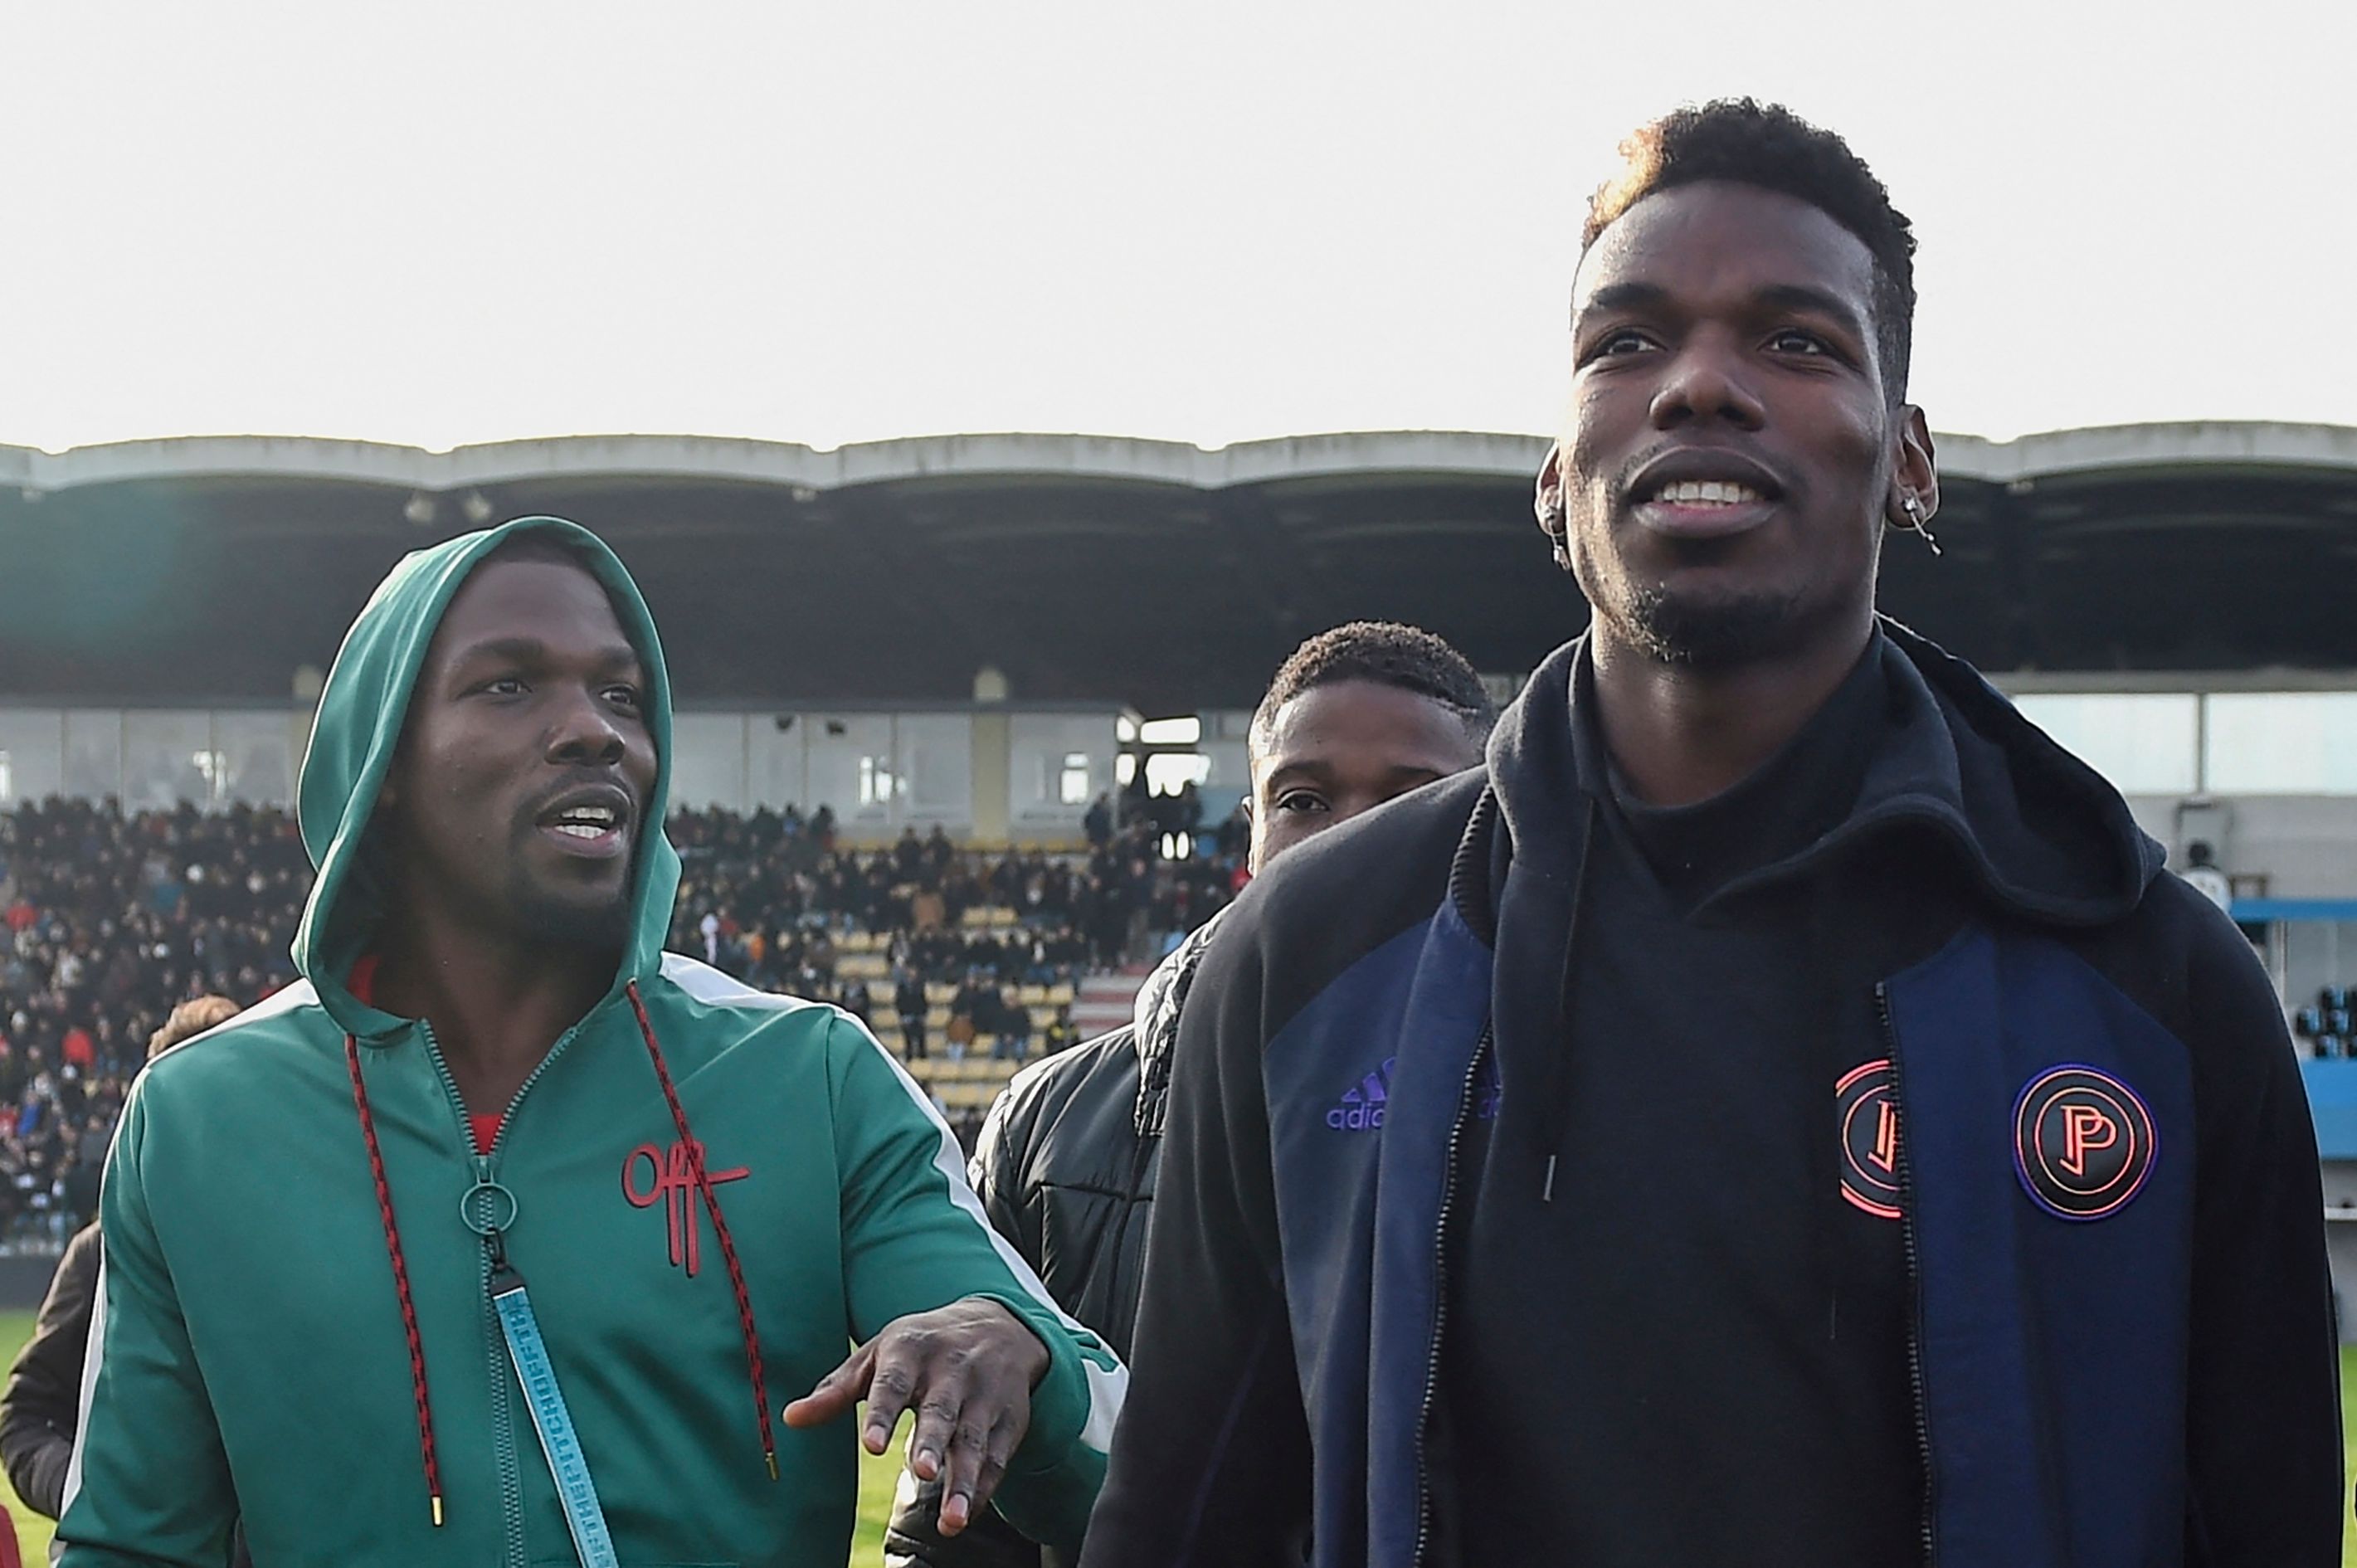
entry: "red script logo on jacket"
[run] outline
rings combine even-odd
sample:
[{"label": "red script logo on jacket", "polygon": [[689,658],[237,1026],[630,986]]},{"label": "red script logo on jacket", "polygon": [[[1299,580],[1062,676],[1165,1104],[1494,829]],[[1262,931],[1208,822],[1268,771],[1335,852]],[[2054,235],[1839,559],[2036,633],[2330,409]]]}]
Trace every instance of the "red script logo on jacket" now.
[{"label": "red script logo on jacket", "polygon": [[[667,1148],[650,1142],[640,1145],[626,1157],[621,1169],[622,1194],[632,1206],[644,1208],[662,1201],[665,1204],[670,1262],[693,1278],[700,1267],[700,1238],[702,1224],[696,1172],[701,1168],[714,1186],[745,1178],[749,1173],[748,1166],[716,1171],[705,1166],[705,1144],[674,1141]],[[640,1161],[645,1161],[651,1182],[643,1188],[636,1182]]]}]

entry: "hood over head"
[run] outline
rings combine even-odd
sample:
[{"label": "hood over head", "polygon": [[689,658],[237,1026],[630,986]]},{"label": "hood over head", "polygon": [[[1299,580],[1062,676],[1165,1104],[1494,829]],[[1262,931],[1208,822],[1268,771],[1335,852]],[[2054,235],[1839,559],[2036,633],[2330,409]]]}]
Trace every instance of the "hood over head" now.
[{"label": "hood over head", "polygon": [[458,537],[405,556],[380,584],[346,636],[327,680],[301,769],[296,812],[305,846],[317,872],[292,950],[294,961],[340,1026],[364,1039],[393,1034],[403,1021],[358,1001],[345,984],[353,961],[366,951],[382,918],[382,888],[369,861],[368,835],[377,801],[404,731],[411,694],[442,618],[470,573],[500,547],[522,535],[533,535],[570,549],[602,585],[645,671],[644,719],[657,752],[657,775],[645,804],[631,879],[632,920],[614,986],[653,974],[660,963],[680,875],[680,860],[663,831],[672,758],[672,703],[666,667],[653,622],[635,584],[612,550],[587,529],[554,517],[529,517]]}]

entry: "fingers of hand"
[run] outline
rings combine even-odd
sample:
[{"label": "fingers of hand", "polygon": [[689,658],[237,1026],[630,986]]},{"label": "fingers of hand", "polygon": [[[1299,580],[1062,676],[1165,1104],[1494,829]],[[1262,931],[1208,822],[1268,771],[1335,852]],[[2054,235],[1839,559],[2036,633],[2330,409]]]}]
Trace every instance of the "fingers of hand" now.
[{"label": "fingers of hand", "polygon": [[951,1337],[928,1337],[910,1356],[916,1394],[922,1402],[909,1444],[910,1466],[920,1478],[931,1480],[939,1476],[968,1395],[974,1362],[970,1351]]},{"label": "fingers of hand", "polygon": [[869,1453],[880,1455],[888,1447],[893,1427],[922,1389],[921,1364],[905,1348],[886,1346],[877,1350],[866,1391],[868,1406],[862,1441]]},{"label": "fingers of hand", "polygon": [[944,1456],[950,1453],[958,1434],[958,1425],[963,1402],[961,1391],[946,1388],[930,1391],[918,1407],[917,1419],[909,1443],[909,1468],[920,1480],[934,1480],[942,1475]]},{"label": "fingers of hand", "polygon": [[969,1402],[961,1412],[949,1455],[940,1520],[945,1535],[963,1529],[987,1504],[1005,1474],[1020,1434],[1006,1418],[1003,1400],[986,1395]]},{"label": "fingers of hand", "polygon": [[873,1344],[860,1348],[813,1387],[810,1393],[788,1404],[783,1413],[788,1426],[802,1427],[820,1424],[836,1419],[852,1408],[866,1394],[875,1362],[875,1348]]}]

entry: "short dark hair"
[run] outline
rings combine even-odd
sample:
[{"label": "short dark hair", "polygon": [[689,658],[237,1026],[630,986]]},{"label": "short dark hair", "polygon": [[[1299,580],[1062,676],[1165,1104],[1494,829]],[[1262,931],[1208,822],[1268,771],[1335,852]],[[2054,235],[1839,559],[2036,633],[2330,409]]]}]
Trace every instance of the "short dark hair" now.
[{"label": "short dark hair", "polygon": [[1456,714],[1478,746],[1485,742],[1496,718],[1496,706],[1471,664],[1442,638],[1421,628],[1395,622],[1354,621],[1308,638],[1279,668],[1254,714],[1251,730],[1254,745],[1259,746],[1283,705],[1311,690],[1341,682],[1361,681],[1394,687],[1430,699]]},{"label": "short dark hair", "polygon": [[1915,295],[1912,263],[1917,242],[1910,220],[1894,208],[1883,183],[1839,135],[1807,122],[1785,108],[1746,97],[1683,107],[1640,128],[1620,145],[1624,166],[1592,195],[1582,233],[1582,254],[1605,230],[1647,195],[1708,179],[1743,184],[1792,197],[1822,210],[1864,243],[1874,262],[1874,312],[1878,353],[1891,405],[1903,403],[1908,378]]}]

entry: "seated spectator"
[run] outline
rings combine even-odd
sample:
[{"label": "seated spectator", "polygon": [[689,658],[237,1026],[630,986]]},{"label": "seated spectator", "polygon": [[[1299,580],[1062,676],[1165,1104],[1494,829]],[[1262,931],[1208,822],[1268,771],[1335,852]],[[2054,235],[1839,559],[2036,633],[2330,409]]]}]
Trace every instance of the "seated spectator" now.
[{"label": "seated spectator", "polygon": [[926,1058],[929,1004],[924,984],[903,964],[895,970],[894,1004],[900,1026],[905,1058],[913,1061]]},{"label": "seated spectator", "polygon": [[1017,990],[1009,988],[996,997],[995,1040],[994,1058],[1020,1063],[1028,1058],[1032,1025],[1028,1008],[1021,1003]]}]

